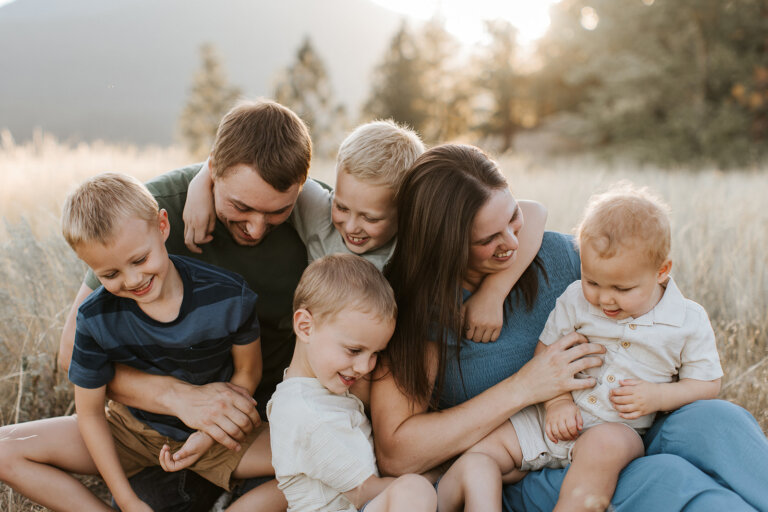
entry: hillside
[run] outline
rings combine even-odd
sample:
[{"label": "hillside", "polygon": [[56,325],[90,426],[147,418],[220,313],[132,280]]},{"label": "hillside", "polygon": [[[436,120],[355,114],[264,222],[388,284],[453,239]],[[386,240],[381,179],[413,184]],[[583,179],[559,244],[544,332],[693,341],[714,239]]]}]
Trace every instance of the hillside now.
[{"label": "hillside", "polygon": [[397,15],[365,0],[222,0],[215,2],[196,0],[66,0],[18,0],[0,8],[0,128],[9,128],[17,140],[26,140],[37,126],[64,139],[83,140],[103,139],[143,144],[150,143],[167,144],[173,140],[176,122],[198,63],[198,48],[202,42],[211,41],[218,50],[231,82],[241,88],[248,97],[271,95],[276,72],[290,63],[304,36],[308,35],[327,64],[337,98],[354,114],[365,99],[372,70],[402,19]]}]

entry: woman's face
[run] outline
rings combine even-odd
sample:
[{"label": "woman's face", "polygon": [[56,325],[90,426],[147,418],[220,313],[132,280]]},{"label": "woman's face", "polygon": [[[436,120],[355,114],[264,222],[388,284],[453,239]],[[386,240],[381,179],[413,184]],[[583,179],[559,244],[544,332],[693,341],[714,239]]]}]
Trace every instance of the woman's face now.
[{"label": "woman's face", "polygon": [[486,275],[498,272],[510,266],[516,256],[518,245],[517,235],[523,224],[523,214],[508,188],[494,190],[488,199],[478,212],[473,222],[470,234],[470,243],[468,267],[464,282],[465,288],[474,291]]}]

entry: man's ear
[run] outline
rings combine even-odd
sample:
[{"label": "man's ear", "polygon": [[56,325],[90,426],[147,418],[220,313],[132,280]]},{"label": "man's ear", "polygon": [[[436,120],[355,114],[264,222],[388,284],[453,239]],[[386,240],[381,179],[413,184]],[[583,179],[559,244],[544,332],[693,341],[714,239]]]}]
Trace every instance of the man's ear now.
[{"label": "man's ear", "polygon": [[164,209],[160,209],[158,213],[158,225],[160,230],[163,235],[163,240],[167,242],[170,232],[170,223],[168,217],[167,211]]},{"label": "man's ear", "polygon": [[657,282],[660,284],[664,283],[668,278],[671,271],[672,265],[672,260],[666,260],[660,267],[657,274]]},{"label": "man's ear", "polygon": [[311,312],[304,308],[298,308],[293,315],[293,327],[298,341],[307,342],[314,326],[314,320]]}]

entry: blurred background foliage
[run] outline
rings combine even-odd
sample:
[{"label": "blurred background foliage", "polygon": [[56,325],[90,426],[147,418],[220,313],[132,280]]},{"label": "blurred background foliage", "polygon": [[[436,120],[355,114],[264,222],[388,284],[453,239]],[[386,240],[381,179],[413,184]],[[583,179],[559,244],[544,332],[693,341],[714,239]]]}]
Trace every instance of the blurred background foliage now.
[{"label": "blurred background foliage", "polygon": [[[429,143],[457,140],[475,143],[495,152],[512,151],[524,143],[551,154],[588,151],[608,157],[619,155],[666,167],[682,165],[715,165],[721,168],[752,166],[765,158],[768,143],[768,0],[564,0],[551,6],[549,31],[532,46],[520,44],[513,24],[500,20],[486,23],[487,42],[468,51],[446,29],[439,17],[415,27],[403,22],[374,70],[371,89],[359,119],[351,119],[330,88],[327,68],[309,38],[305,38],[292,63],[280,74],[272,97],[296,110],[308,122],[317,148],[325,155],[332,155],[343,135],[353,124],[376,118],[392,118],[416,128]],[[221,90],[215,97],[227,97],[228,83],[211,79],[207,85]],[[198,77],[186,111],[201,103]],[[203,70],[217,71],[209,50],[203,49]],[[192,151],[199,147],[196,137],[183,136]],[[210,115],[209,132],[214,133],[218,117]],[[182,120],[182,133],[190,132]]]}]

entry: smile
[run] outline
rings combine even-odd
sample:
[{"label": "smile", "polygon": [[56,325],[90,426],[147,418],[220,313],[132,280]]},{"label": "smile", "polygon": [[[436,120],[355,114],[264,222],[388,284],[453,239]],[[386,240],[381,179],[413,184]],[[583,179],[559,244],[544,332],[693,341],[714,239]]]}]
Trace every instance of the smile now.
[{"label": "smile", "polygon": [[509,250],[497,253],[494,253],[493,257],[497,259],[505,259],[510,257],[514,252],[514,250]]},{"label": "smile", "polygon": [[338,376],[339,375],[340,379],[345,386],[350,387],[357,379],[353,377],[349,377],[341,374],[339,372]]},{"label": "smile", "polygon": [[370,238],[371,237],[358,237],[351,235],[348,234],[346,237],[348,241],[354,245],[361,245],[367,242]]},{"label": "smile", "polygon": [[146,284],[137,288],[128,291],[132,294],[138,296],[142,296],[148,293],[151,289],[154,279],[154,275]]},{"label": "smile", "polygon": [[606,316],[611,317],[617,316],[622,310],[620,309],[611,310],[603,309],[603,312]]}]

